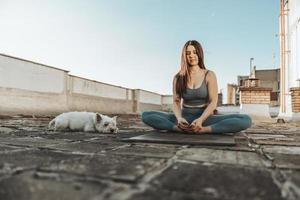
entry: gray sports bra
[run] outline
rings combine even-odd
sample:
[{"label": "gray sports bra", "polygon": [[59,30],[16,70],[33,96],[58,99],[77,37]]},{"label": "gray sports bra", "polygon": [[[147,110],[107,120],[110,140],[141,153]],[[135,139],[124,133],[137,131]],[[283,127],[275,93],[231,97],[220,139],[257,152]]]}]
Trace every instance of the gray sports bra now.
[{"label": "gray sports bra", "polygon": [[200,87],[193,89],[187,87],[185,94],[184,92],[182,96],[183,100],[183,104],[190,106],[197,106],[202,105],[208,103],[208,92],[206,82],[206,77],[209,71],[208,69],[207,71]]}]

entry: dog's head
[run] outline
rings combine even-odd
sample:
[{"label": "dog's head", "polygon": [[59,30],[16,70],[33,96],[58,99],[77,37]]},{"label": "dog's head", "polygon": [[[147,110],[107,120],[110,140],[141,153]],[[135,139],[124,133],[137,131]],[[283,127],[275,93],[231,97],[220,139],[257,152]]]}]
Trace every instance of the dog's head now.
[{"label": "dog's head", "polygon": [[117,123],[116,118],[117,120],[117,116],[111,117],[113,118],[97,113],[96,112],[95,127],[98,132],[109,133],[116,133],[118,132]]}]

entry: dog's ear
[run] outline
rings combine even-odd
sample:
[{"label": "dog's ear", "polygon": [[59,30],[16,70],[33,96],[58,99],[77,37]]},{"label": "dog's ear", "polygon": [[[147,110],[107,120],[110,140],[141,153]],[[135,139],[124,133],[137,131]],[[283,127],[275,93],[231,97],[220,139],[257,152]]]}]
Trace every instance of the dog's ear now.
[{"label": "dog's ear", "polygon": [[101,122],[102,118],[100,114],[98,113],[96,113],[96,122],[99,123]]},{"label": "dog's ear", "polygon": [[115,116],[114,115],[113,119],[116,123],[117,117],[118,116]]}]

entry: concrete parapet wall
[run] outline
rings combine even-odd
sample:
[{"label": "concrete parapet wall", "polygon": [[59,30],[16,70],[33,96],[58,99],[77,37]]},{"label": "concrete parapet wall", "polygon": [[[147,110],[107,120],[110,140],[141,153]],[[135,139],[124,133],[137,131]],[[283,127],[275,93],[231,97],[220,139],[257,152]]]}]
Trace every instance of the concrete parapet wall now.
[{"label": "concrete parapet wall", "polygon": [[139,102],[141,103],[145,103],[157,105],[161,105],[162,103],[162,95],[160,95],[160,94],[148,91],[139,89]]},{"label": "concrete parapet wall", "polygon": [[133,107],[133,102],[130,100],[125,100],[109,98],[95,96],[78,94],[71,94],[68,100],[69,110],[78,111],[90,111],[104,113],[109,114],[118,113],[120,114],[133,113],[132,109]]},{"label": "concrete parapet wall", "polygon": [[102,97],[116,99],[131,100],[131,89],[129,89],[121,87],[95,81],[83,78],[70,75],[71,92],[74,93],[88,95]]},{"label": "concrete parapet wall", "polygon": [[142,113],[143,111],[156,110],[162,110],[162,105],[153,104],[145,103],[139,103],[139,109],[138,113]]},{"label": "concrete parapet wall", "polygon": [[41,115],[55,114],[67,111],[69,110],[67,102],[67,97],[65,94],[51,93],[33,92],[33,91],[11,88],[4,88],[0,87],[0,114],[27,114],[32,115],[36,114]]},{"label": "concrete parapet wall", "polygon": [[172,111],[173,109],[173,95],[163,95],[162,98],[162,110],[165,111]]},{"label": "concrete parapet wall", "polygon": [[0,54],[0,87],[7,88],[15,88],[25,90],[38,92],[53,93],[64,93],[67,79],[67,71],[28,61],[21,59],[16,59],[12,57]]},{"label": "concrete parapet wall", "polygon": [[153,110],[162,110],[162,95],[160,95],[160,94],[148,91],[139,89],[138,88],[135,92],[137,107],[136,112],[140,113],[144,111]]},{"label": "concrete parapet wall", "polygon": [[146,110],[162,110],[163,107],[168,107],[170,102],[169,98],[156,93],[139,89],[131,89],[104,83],[75,76],[69,75],[67,71],[50,66],[18,58],[2,54],[0,54],[0,114],[28,114],[32,115],[37,114],[56,114],[68,111],[92,111],[104,113],[139,113]]},{"label": "concrete parapet wall", "polygon": [[162,104],[173,104],[173,95],[163,95],[162,98]]},{"label": "concrete parapet wall", "polygon": [[269,108],[269,104],[241,104],[240,107],[240,113],[243,114],[249,114],[253,121],[275,121],[271,119]]}]

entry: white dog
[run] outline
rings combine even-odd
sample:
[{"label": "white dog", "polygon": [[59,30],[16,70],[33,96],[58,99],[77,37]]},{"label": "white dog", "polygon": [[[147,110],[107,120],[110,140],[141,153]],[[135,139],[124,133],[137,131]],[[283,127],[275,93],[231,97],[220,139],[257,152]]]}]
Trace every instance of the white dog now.
[{"label": "white dog", "polygon": [[69,129],[71,130],[89,132],[97,132],[95,131],[106,133],[117,133],[118,131],[117,124],[116,120],[117,116],[115,116],[112,118],[108,117],[108,116],[97,113],[89,112],[66,112],[68,113],[63,113],[54,118],[49,124],[49,129],[54,126],[54,130],[65,130]]}]

